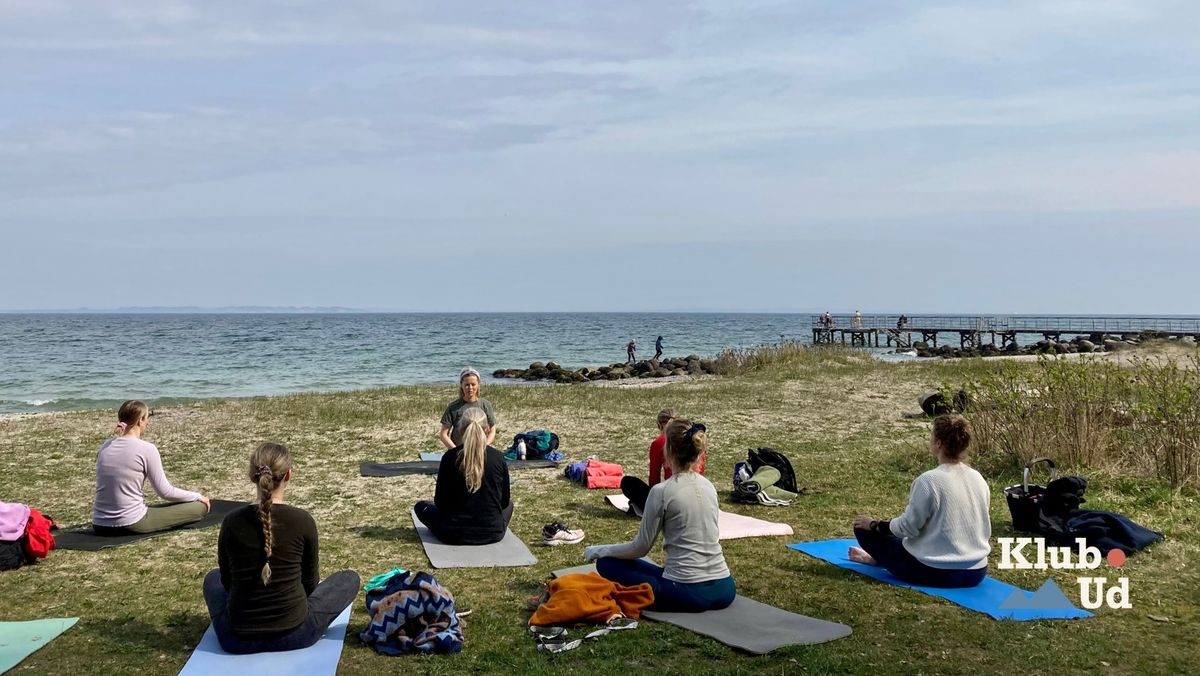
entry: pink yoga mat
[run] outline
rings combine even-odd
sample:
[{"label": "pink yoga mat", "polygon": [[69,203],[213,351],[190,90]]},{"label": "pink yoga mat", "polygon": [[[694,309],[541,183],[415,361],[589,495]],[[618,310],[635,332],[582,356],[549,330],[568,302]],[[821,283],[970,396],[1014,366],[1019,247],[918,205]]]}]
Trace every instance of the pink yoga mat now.
[{"label": "pink yoga mat", "polygon": [[[766,521],[752,517],[720,511],[719,516],[719,539],[724,540],[751,537],[793,535],[793,529],[787,524]],[[619,510],[628,512],[629,504],[628,498],[622,494],[612,494],[606,496],[607,502]]]}]

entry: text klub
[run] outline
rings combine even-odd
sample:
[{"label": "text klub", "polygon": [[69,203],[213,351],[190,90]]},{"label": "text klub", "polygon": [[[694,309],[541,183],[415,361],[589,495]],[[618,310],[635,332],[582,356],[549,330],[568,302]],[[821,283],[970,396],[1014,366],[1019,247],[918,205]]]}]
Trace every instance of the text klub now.
[{"label": "text klub", "polygon": [[[1048,546],[1043,538],[1018,537],[1014,538],[997,538],[1001,548],[998,568],[1022,570],[1095,570],[1101,566],[1103,558],[1098,548],[1087,545],[1086,538],[1075,539],[1076,548],[1056,546]],[[1114,584],[1110,584],[1107,577],[1077,576],[1080,589],[1080,604],[1087,609],[1095,609],[1105,605],[1114,609],[1132,609],[1128,577],[1118,577]]]}]

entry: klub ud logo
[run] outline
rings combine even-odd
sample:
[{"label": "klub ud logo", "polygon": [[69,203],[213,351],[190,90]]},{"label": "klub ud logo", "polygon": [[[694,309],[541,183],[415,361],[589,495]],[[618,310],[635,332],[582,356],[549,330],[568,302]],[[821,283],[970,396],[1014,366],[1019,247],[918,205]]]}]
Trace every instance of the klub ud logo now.
[{"label": "klub ud logo", "polygon": [[[1015,538],[997,538],[1001,548],[999,569],[1034,570],[1095,570],[1101,566],[1102,557],[1099,548],[1088,546],[1085,538],[1076,538],[1076,550],[1069,547],[1048,546],[1043,538],[1019,537]],[[1077,577],[1080,590],[1080,604],[1087,609],[1096,609],[1104,605],[1114,609],[1132,609],[1128,577],[1118,577],[1111,585],[1107,577],[1081,575]],[[1126,556],[1120,549],[1112,549],[1108,554],[1106,562],[1114,568],[1118,568],[1124,564]],[[1034,557],[1031,562],[1026,555]]]}]

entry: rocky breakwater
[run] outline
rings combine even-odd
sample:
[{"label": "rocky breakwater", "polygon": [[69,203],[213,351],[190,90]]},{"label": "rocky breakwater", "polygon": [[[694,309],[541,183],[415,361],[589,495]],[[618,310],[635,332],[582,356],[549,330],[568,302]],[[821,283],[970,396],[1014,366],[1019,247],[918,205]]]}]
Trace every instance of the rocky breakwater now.
[{"label": "rocky breakwater", "polygon": [[919,357],[962,358],[1020,355],[1091,353],[1111,352],[1135,346],[1148,339],[1160,337],[1140,334],[1114,336],[1107,335],[1077,336],[1069,340],[1044,339],[1032,344],[1020,346],[1013,343],[1002,349],[994,345],[986,344],[979,347],[958,348],[948,345],[932,347],[918,341],[913,347]]},{"label": "rocky breakwater", "polygon": [[630,363],[616,363],[605,366],[580,368],[576,370],[565,369],[554,362],[532,362],[527,369],[498,369],[491,374],[496,378],[519,379],[529,381],[538,381],[545,380],[560,383],[578,383],[591,381],[614,380],[633,378],[659,378],[671,376],[693,376],[716,373],[715,362],[710,359],[703,359],[693,353],[685,357],[646,360]]}]

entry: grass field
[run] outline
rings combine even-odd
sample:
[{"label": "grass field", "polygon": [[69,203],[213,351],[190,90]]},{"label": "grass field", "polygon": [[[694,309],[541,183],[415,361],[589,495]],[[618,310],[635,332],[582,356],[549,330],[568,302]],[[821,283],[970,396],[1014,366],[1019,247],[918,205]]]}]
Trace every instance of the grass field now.
[{"label": "grass field", "polygon": [[[848,536],[855,513],[888,518],[903,510],[911,480],[934,463],[926,449],[929,421],[909,418],[919,393],[993,367],[982,362],[885,364],[842,353],[808,356],[749,372],[649,388],[573,386],[493,386],[485,389],[501,419],[498,443],[526,428],[556,430],[570,459],[595,454],[642,476],[656,410],[666,405],[709,425],[709,473],[727,510],[790,523],[795,537],[734,540],[722,544],[740,593],[781,608],[850,625],[854,635],[828,644],[782,649],[765,656],[748,656],[672,626],[649,622],[559,655],[540,655],[526,632],[528,596],[538,593],[552,570],[582,562],[582,545],[532,549],[541,561],[531,569],[445,570],[435,574],[473,614],[466,620],[466,647],[458,656],[387,658],[359,645],[354,635],[366,624],[361,595],[356,601],[339,673],[362,674],[399,670],[426,673],[626,673],[650,671],[668,673],[1182,673],[1196,670],[1200,504],[1193,490],[1172,491],[1154,480],[1089,471],[1088,507],[1121,512],[1167,535],[1167,540],[1131,558],[1120,572],[1130,578],[1133,610],[1098,610],[1096,617],[1082,621],[1000,622],[924,595],[867,580],[785,548],[788,542]],[[205,402],[155,411],[145,437],[160,449],[173,484],[224,499],[253,499],[243,465],[257,443],[270,440],[288,444],[297,463],[287,500],[310,511],[319,524],[323,573],[354,567],[364,579],[396,565],[423,570],[428,564],[407,516],[413,501],[433,495],[433,477],[360,478],[358,462],[415,459],[419,450],[436,450],[437,420],[454,393],[452,387],[419,387]],[[57,551],[38,565],[0,574],[0,621],[79,615],[78,625],[24,662],[15,673],[176,673],[208,624],[199,582],[216,563],[217,529],[176,533],[99,553]],[[97,411],[0,419],[0,500],[30,503],[68,526],[89,520],[96,449],[112,430],[115,412]],[[587,530],[586,544],[624,541],[634,535],[638,522],[605,506],[602,494],[567,482],[556,469],[515,472],[513,532],[533,544],[543,524],[558,519]],[[771,446],[790,456],[807,494],[787,507],[768,508],[726,504],[732,467],[752,446]],[[1009,461],[985,456],[976,462],[992,487],[993,536],[1012,535],[1001,488],[1020,479]],[[1041,585],[1047,571],[992,571],[997,578],[1031,589]],[[1080,597],[1074,573],[1049,572],[1073,601]]]}]

